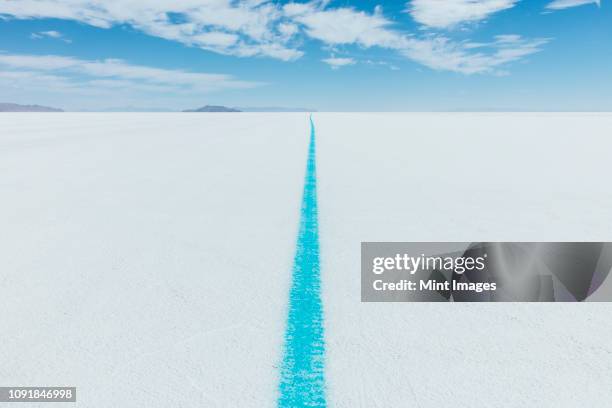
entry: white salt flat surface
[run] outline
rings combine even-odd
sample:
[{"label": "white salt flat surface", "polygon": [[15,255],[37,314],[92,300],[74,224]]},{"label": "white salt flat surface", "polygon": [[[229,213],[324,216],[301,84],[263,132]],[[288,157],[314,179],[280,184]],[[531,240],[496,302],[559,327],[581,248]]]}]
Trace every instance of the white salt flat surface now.
[{"label": "white salt flat surface", "polygon": [[[77,385],[79,407],[275,407],[291,271],[297,232],[309,133],[307,114],[129,114],[0,114],[0,326],[3,332],[0,360],[0,385]],[[360,241],[543,241],[612,240],[612,190],[609,186],[612,114],[345,114],[315,113],[323,294],[327,351],[326,371],[329,407],[556,407],[607,407],[612,400],[609,377],[612,370],[612,304],[360,304]]]},{"label": "white salt flat surface", "polygon": [[100,114],[0,115],[0,289],[0,325],[3,333],[0,351],[0,385],[76,385],[79,407],[272,407],[276,401],[277,371],[284,330],[288,290],[306,158],[308,127],[307,115],[241,115],[238,121],[235,116],[215,115]]},{"label": "white salt flat surface", "polygon": [[327,370],[331,407],[463,407],[468,408],[513,407],[604,407],[612,402],[609,374],[612,370],[612,304],[438,304],[416,303],[390,304],[360,303],[360,241],[549,241],[612,240],[612,190],[608,183],[612,145],[612,114],[317,114],[319,164],[319,205],[321,221],[323,300],[326,308]]}]

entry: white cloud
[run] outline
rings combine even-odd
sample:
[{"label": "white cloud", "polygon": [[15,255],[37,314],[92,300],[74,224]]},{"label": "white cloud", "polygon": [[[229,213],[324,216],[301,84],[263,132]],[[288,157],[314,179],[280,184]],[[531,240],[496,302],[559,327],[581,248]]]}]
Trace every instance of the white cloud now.
[{"label": "white cloud", "polygon": [[54,18],[77,21],[101,28],[109,28],[115,25],[127,24],[147,34],[228,55],[249,56],[263,55],[284,60],[293,60],[302,56],[302,52],[291,47],[288,43],[292,37],[288,26],[279,24],[287,23],[283,17],[281,7],[269,1],[251,0],[238,2],[231,0],[177,0],[173,1],[125,0],[15,0],[0,2],[0,15],[19,19]]},{"label": "white cloud", "polygon": [[497,12],[511,8],[516,4],[518,0],[412,0],[408,6],[408,11],[415,21],[423,25],[434,28],[451,28],[461,23],[474,22],[480,21]]},{"label": "white cloud", "polygon": [[46,37],[53,38],[58,38],[62,37],[62,34],[56,31],[41,31],[43,32],[32,33],[30,37],[35,38],[37,39]]},{"label": "white cloud", "polygon": [[333,69],[338,69],[344,66],[353,65],[357,62],[352,58],[331,57],[329,58],[323,59],[322,61],[327,64]]},{"label": "white cloud", "polygon": [[540,51],[542,46],[547,43],[548,39],[527,40],[516,34],[497,35],[493,42],[480,44],[457,42],[441,35],[428,35],[421,38],[403,33],[394,28],[394,24],[383,16],[381,8],[377,8],[372,15],[352,8],[323,9],[311,3],[305,4],[290,3],[284,7],[286,13],[303,26],[308,35],[331,46],[355,44],[366,48],[374,46],[393,50],[414,61],[433,69],[451,71],[469,75],[486,73],[499,74],[501,65],[513,62]]},{"label": "white cloud", "polygon": [[521,36],[516,34],[505,34],[503,35],[498,35],[494,37],[498,44],[516,44],[521,42],[522,40]]},{"label": "white cloud", "polygon": [[400,70],[400,68],[393,64],[386,61],[380,61],[368,59],[363,61],[363,63],[364,63],[371,66],[382,66],[394,71],[399,70]]},{"label": "white cloud", "polygon": [[239,41],[239,36],[235,34],[220,32],[204,32],[206,33],[197,34],[193,36],[194,43],[199,44],[203,46],[220,47],[230,47],[235,44]]},{"label": "white cloud", "polygon": [[45,77],[55,84],[61,83],[64,87],[81,88],[93,87],[100,88],[117,87],[117,83],[126,88],[154,90],[158,89],[171,90],[176,93],[183,93],[206,92],[228,89],[239,89],[252,88],[262,84],[238,80],[228,75],[222,74],[200,73],[156,68],[139,65],[133,65],[121,60],[112,59],[100,60],[86,60],[64,56],[48,55],[44,56],[0,53],[0,66],[6,78],[8,72],[19,73],[29,73],[33,76]]},{"label": "white cloud", "polygon": [[63,34],[57,31],[49,30],[51,31],[43,31],[31,33],[30,38],[35,40],[40,39],[49,38],[54,39],[58,39],[68,43],[69,43],[73,42],[69,39],[65,38]]},{"label": "white cloud", "polygon": [[[104,28],[120,24],[127,24],[148,34],[219,53],[243,57],[266,56],[289,62],[301,57],[304,53],[296,47],[304,35],[322,42],[326,47],[355,46],[365,48],[378,47],[396,52],[416,62],[437,70],[447,70],[466,74],[485,73],[497,73],[501,65],[518,60],[539,51],[546,40],[528,40],[516,35],[497,36],[491,43],[458,42],[439,35],[406,34],[397,24],[385,17],[381,8],[377,6],[372,13],[349,7],[330,7],[327,0],[316,0],[306,3],[290,3],[283,5],[267,0],[176,0],[172,2],[143,0],[28,0],[0,1],[0,15],[16,18],[57,18],[74,20]],[[481,20],[493,13],[513,6],[517,0],[414,0],[409,11],[417,21],[431,27],[449,27],[464,22]],[[107,69],[112,65],[116,69],[124,63],[106,60],[100,63]],[[97,64],[97,63],[70,65],[71,70],[86,69]],[[225,78],[220,84],[231,84],[233,80]],[[152,81],[150,77],[139,81]],[[186,72],[177,76],[184,77]]]},{"label": "white cloud", "polygon": [[500,66],[513,62],[540,51],[542,46],[549,42],[549,39],[543,39],[527,40],[517,35],[508,35],[504,36],[497,36],[494,42],[487,44],[479,44],[476,53],[470,43],[465,44],[454,42],[444,36],[430,36],[423,39],[409,39],[404,47],[400,52],[412,59],[435,70],[443,70],[452,71],[464,74],[481,74],[485,73],[500,74]]},{"label": "white cloud", "polygon": [[305,26],[307,34],[311,37],[332,45],[351,44],[358,44],[365,47],[379,46],[391,48],[397,45],[398,35],[389,29],[392,23],[384,17],[380,8],[376,8],[375,12],[371,14],[351,8],[321,9],[310,3],[304,4],[291,3],[284,6],[285,13],[295,21]]},{"label": "white cloud", "polygon": [[579,6],[590,4],[595,4],[600,8],[600,0],[556,0],[549,3],[546,7],[547,9],[556,10],[569,8]]},{"label": "white cloud", "polygon": [[278,25],[278,30],[279,32],[284,38],[289,39],[298,34],[299,30],[298,26],[296,24],[290,23],[282,23]]},{"label": "white cloud", "polygon": [[[469,75],[486,73],[499,74],[502,65],[519,60],[529,55],[539,52],[548,39],[527,40],[516,34],[497,35],[492,43],[467,43],[457,42],[441,35],[430,35],[419,37],[399,32],[391,21],[384,17],[380,8],[376,8],[372,14],[350,8],[325,9],[314,3],[291,3],[284,6],[285,13],[298,23],[302,25],[309,36],[332,46],[354,44],[367,48],[376,46],[398,52],[409,59],[433,69],[451,71]],[[486,3],[484,8],[470,9],[471,14],[466,12],[462,14],[463,21],[470,16],[481,16],[504,7],[511,7],[515,1],[503,0],[491,2],[486,1],[478,3]],[[452,0],[447,3],[476,3],[478,2],[458,2]],[[448,4],[434,0],[432,4]],[[333,66],[327,59],[323,61]]]}]

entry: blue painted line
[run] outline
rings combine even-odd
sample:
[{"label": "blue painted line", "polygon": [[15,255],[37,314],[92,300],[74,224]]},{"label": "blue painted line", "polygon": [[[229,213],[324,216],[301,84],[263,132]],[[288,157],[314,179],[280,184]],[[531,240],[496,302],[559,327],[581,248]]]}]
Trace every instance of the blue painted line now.
[{"label": "blue painted line", "polygon": [[284,358],[282,363],[278,404],[278,408],[315,407],[326,407],[324,364],[325,351],[322,302],[320,292],[320,263],[317,196],[315,145],[315,129],[312,117],[310,117],[310,140],[301,211],[300,224],[292,275],[292,285],[290,290],[289,311],[285,336]]}]

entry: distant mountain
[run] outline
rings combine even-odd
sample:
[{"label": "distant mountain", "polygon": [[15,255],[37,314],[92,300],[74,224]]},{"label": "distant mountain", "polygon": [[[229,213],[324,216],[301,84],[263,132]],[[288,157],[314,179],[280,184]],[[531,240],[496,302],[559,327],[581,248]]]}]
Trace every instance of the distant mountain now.
[{"label": "distant mountain", "polygon": [[205,106],[197,109],[189,110],[185,110],[182,112],[241,112],[240,110],[223,106],[207,105]]},{"label": "distant mountain", "polygon": [[10,103],[0,103],[0,112],[63,112],[63,110],[61,109],[54,108],[37,105],[22,105]]},{"label": "distant mountain", "polygon": [[245,112],[316,112],[316,110],[307,108],[275,107],[238,107],[239,110]]}]

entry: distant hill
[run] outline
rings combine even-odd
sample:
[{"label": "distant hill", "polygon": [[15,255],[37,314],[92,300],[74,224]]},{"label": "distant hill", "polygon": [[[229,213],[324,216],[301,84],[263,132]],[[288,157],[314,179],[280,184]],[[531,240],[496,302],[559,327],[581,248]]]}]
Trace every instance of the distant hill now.
[{"label": "distant hill", "polygon": [[185,110],[182,112],[241,112],[240,110],[223,106],[207,105],[205,106],[197,109],[189,110]]},{"label": "distant hill", "polygon": [[308,108],[280,107],[230,107],[214,105],[207,105],[197,109],[191,109],[182,111],[185,112],[316,112],[316,110]]},{"label": "distant hill", "polygon": [[61,109],[54,108],[37,105],[22,105],[10,103],[0,103],[0,112],[63,112],[63,110]]},{"label": "distant hill", "polygon": [[239,110],[245,112],[316,112],[316,110],[307,108],[302,108],[280,107],[238,107]]}]

